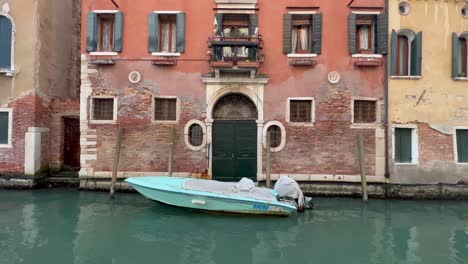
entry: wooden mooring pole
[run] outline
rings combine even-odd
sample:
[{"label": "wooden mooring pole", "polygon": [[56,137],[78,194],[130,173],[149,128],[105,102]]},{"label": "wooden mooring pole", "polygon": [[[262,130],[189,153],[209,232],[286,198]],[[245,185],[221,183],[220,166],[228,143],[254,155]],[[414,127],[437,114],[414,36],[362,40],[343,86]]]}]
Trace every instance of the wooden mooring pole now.
[{"label": "wooden mooring pole", "polygon": [[115,151],[114,161],[113,168],[112,178],[110,190],[110,198],[114,198],[115,190],[115,186],[117,178],[118,169],[119,165],[120,154],[122,137],[123,133],[123,128],[121,128],[119,127],[118,131],[116,144]]},{"label": "wooden mooring pole", "polygon": [[170,133],[170,145],[168,163],[168,175],[171,176],[173,175],[173,166],[174,156],[175,138],[175,128],[171,128]]},{"label": "wooden mooring pole", "polygon": [[367,182],[365,174],[364,154],[364,146],[363,139],[362,135],[359,135],[358,140],[358,147],[359,163],[361,179],[362,193],[362,197],[363,201],[367,201],[368,200],[367,189]]},{"label": "wooden mooring pole", "polygon": [[267,132],[266,137],[266,147],[265,145],[266,153],[266,186],[267,188],[271,188],[271,180],[270,169],[271,161],[270,142],[270,133]]}]

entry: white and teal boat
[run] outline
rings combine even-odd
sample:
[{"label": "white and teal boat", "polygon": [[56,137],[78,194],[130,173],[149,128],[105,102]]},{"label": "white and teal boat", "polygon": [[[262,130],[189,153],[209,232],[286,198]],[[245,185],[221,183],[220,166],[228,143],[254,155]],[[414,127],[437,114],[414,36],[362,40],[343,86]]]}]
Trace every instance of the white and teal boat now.
[{"label": "white and teal boat", "polygon": [[296,211],[297,207],[291,203],[279,201],[277,192],[271,189],[256,187],[251,187],[247,190],[242,190],[237,183],[223,182],[218,181],[187,178],[155,176],[147,177],[134,177],[126,179],[129,184],[146,198],[166,204],[186,208],[216,212],[242,214],[272,215],[287,216]]}]

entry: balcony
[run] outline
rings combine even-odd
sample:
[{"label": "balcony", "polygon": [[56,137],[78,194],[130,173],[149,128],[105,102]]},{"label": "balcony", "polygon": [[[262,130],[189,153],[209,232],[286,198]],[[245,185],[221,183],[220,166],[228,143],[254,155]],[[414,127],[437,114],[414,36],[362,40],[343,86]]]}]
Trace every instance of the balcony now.
[{"label": "balcony", "polygon": [[242,72],[240,71],[254,71],[250,73],[254,75],[256,71],[260,66],[260,64],[264,62],[264,56],[260,51],[263,46],[263,41],[261,40],[261,36],[254,36],[246,34],[224,34],[221,36],[215,36],[209,39],[208,44],[210,50],[208,53],[208,60],[210,64],[219,75],[219,71]]}]

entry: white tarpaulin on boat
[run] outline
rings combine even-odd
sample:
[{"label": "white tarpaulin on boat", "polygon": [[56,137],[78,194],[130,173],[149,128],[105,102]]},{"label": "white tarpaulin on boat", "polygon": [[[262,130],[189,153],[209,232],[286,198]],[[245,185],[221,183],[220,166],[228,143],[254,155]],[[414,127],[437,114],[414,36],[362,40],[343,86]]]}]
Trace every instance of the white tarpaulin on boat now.
[{"label": "white tarpaulin on boat", "polygon": [[231,196],[249,198],[261,200],[272,201],[277,201],[276,195],[275,195],[273,190],[265,188],[260,188],[253,185],[252,187],[253,181],[246,178],[243,178],[239,183],[231,182],[221,182],[212,180],[192,179],[185,181],[183,185],[183,188],[188,190],[209,192]]},{"label": "white tarpaulin on boat", "polygon": [[280,197],[290,197],[296,199],[298,199],[302,194],[302,192],[297,182],[293,179],[287,176],[283,175],[282,174],[276,183],[275,182],[274,190],[278,193]]}]

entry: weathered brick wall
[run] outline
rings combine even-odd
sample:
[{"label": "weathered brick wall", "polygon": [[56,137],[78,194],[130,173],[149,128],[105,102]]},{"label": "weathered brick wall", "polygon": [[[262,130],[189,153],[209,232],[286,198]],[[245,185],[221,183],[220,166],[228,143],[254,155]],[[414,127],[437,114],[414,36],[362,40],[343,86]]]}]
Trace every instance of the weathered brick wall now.
[{"label": "weathered brick wall", "polygon": [[421,166],[429,168],[433,166],[438,166],[435,163],[439,162],[454,163],[454,154],[453,135],[444,134],[432,128],[427,124],[423,123],[419,123],[418,126],[419,150],[420,154],[419,157]]}]

